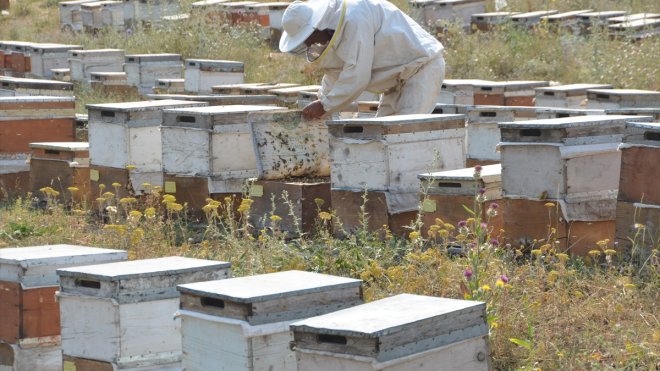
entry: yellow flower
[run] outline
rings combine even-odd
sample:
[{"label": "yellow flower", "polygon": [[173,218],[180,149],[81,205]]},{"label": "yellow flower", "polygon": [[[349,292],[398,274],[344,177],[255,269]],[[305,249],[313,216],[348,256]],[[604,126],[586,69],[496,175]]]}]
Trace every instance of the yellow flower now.
[{"label": "yellow flower", "polygon": [[131,217],[138,218],[138,219],[142,217],[143,213],[137,210],[132,210],[129,214]]},{"label": "yellow flower", "polygon": [[156,212],[156,209],[152,207],[148,207],[150,208],[145,209],[144,213],[147,217],[151,218],[155,216]]},{"label": "yellow flower", "polygon": [[491,329],[495,329],[499,327],[497,322],[492,322],[490,325]]},{"label": "yellow flower", "polygon": [[553,208],[557,205],[556,204],[551,202],[548,202],[543,205],[547,208]]},{"label": "yellow flower", "polygon": [[449,235],[449,231],[445,230],[447,229],[442,229],[438,232],[440,236],[440,237],[445,238],[447,238]]},{"label": "yellow flower", "polygon": [[128,165],[127,164],[126,169],[130,171],[135,169],[138,168],[134,165]]},{"label": "yellow flower", "polygon": [[173,202],[169,202],[166,207],[167,207],[168,210],[178,212],[182,210],[183,210],[183,205]]},{"label": "yellow flower", "polygon": [[531,253],[536,256],[540,256],[542,254],[542,250],[538,249],[535,249],[531,250]]},{"label": "yellow flower", "polygon": [[315,204],[319,207],[323,206],[325,202],[326,201],[320,198],[315,198],[314,200]]},{"label": "yellow flower", "polygon": [[636,288],[636,285],[635,284],[627,283],[625,285],[624,283],[624,288],[628,289],[632,289]]},{"label": "yellow flower", "polygon": [[409,237],[408,237],[410,241],[414,242],[420,238],[420,233],[416,231],[412,231],[411,233],[410,231]]},{"label": "yellow flower", "polygon": [[491,287],[488,285],[486,284],[482,286],[481,289],[482,291],[487,292],[491,290]]},{"label": "yellow flower", "polygon": [[503,282],[501,279],[498,279],[496,282],[496,287],[501,288],[505,286],[504,280]]},{"label": "yellow flower", "polygon": [[589,251],[588,254],[594,258],[596,258],[601,255],[601,251],[599,250],[594,250],[596,249]]},{"label": "yellow flower", "polygon": [[102,203],[106,201],[106,199],[101,197],[97,198],[96,197],[96,201],[100,203]]},{"label": "yellow flower", "polygon": [[271,221],[274,222],[278,222],[282,220],[282,218],[280,216],[276,215],[271,215],[270,218]]},{"label": "yellow flower", "polygon": [[559,276],[559,274],[557,271],[553,270],[549,272],[547,278],[550,283],[555,283],[557,280]]},{"label": "yellow flower", "polygon": [[150,183],[146,182],[142,183],[142,185],[144,188],[148,188],[152,186]]},{"label": "yellow flower", "polygon": [[121,184],[117,182],[113,182],[115,183],[112,183],[112,186],[116,188],[122,187],[121,186]]},{"label": "yellow flower", "polygon": [[556,255],[562,263],[564,263],[569,260],[569,255],[564,253],[559,253]]},{"label": "yellow flower", "polygon": [[78,192],[79,190],[79,188],[73,186],[66,188],[72,193]]},{"label": "yellow flower", "polygon": [[132,197],[127,197],[125,198],[121,198],[119,202],[122,204],[128,204],[132,203],[137,202],[137,199]]},{"label": "yellow flower", "polygon": [[105,184],[99,184],[99,186],[98,186],[101,191],[102,191],[106,188]]},{"label": "yellow flower", "polygon": [[324,211],[319,213],[319,218],[322,220],[326,220],[324,221],[330,220],[332,219],[332,215],[329,213]]},{"label": "yellow flower", "polygon": [[612,249],[606,249],[604,252],[606,255],[611,256],[616,254],[617,252],[616,250]]},{"label": "yellow flower", "polygon": [[112,198],[114,195],[114,193],[110,192],[105,192],[102,196],[106,198]]},{"label": "yellow flower", "polygon": [[167,194],[163,196],[163,200],[162,203],[166,203],[164,204],[176,202],[176,197],[170,194]]},{"label": "yellow flower", "polygon": [[140,242],[144,237],[145,234],[143,229],[141,228],[135,228],[132,232],[130,237],[131,241],[132,244],[136,244]]}]

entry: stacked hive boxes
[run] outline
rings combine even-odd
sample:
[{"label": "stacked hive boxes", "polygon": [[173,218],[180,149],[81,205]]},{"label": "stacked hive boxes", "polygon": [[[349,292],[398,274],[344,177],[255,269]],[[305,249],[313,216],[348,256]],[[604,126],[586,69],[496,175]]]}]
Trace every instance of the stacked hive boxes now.
[{"label": "stacked hive boxes", "polygon": [[30,49],[31,67],[31,74],[33,77],[44,78],[51,78],[52,74],[51,69],[64,68],[68,67],[68,55],[70,50],[79,50],[84,48],[79,45],[51,44],[33,44]]},{"label": "stacked hive boxes", "polygon": [[506,218],[503,225],[507,235],[516,244],[545,239],[549,233],[549,224],[553,227],[563,250],[570,250],[574,253],[585,253],[598,241],[606,238],[613,240],[615,213],[621,155],[617,148],[622,138],[625,123],[629,121],[649,121],[651,117],[621,116],[602,116],[595,115],[499,124],[503,141],[500,145],[502,160],[502,186],[505,199]]},{"label": "stacked hive boxes", "polygon": [[555,30],[565,30],[576,35],[581,32],[579,21],[579,16],[582,14],[592,12],[591,8],[586,10],[579,10],[571,11],[549,15],[541,17],[541,21],[545,22],[549,25]]},{"label": "stacked hive boxes", "polygon": [[137,94],[137,88],[128,84],[127,74],[124,72],[92,72],[90,84],[93,89],[105,92],[105,93],[126,94]]},{"label": "stacked hive boxes", "polygon": [[413,13],[417,22],[426,27],[433,27],[437,25],[436,21],[447,22],[454,22],[460,24],[464,29],[469,29],[472,15],[484,12],[487,3],[483,0],[424,0],[422,1],[410,1],[409,4],[414,8]]},{"label": "stacked hive boxes", "polygon": [[540,107],[554,107],[577,108],[582,108],[586,105],[587,93],[587,89],[608,89],[613,87],[611,85],[601,84],[570,84],[568,85],[563,85],[535,88],[536,95],[535,102],[535,106]]},{"label": "stacked hive boxes", "polygon": [[[361,205],[365,205],[371,231],[386,226],[398,234],[403,234],[406,226],[414,219],[419,204],[417,175],[432,169],[447,170],[465,168],[465,115],[410,115],[329,121],[331,167],[332,197],[337,216],[348,232],[361,226]],[[366,191],[367,203],[362,200]]]},{"label": "stacked hive boxes", "polygon": [[181,294],[181,308],[183,348],[183,368],[190,370],[224,370],[229,371],[268,370],[297,371],[295,356],[289,345],[292,339],[288,325],[294,321],[350,307],[362,303],[361,281],[353,279],[299,271],[282,272],[224,280],[181,285],[177,287]]},{"label": "stacked hive boxes", "polygon": [[94,1],[95,0],[76,0],[72,1],[58,2],[60,17],[60,25],[63,31],[82,31],[83,27],[82,21],[81,6],[86,3]]},{"label": "stacked hive boxes", "polygon": [[[60,199],[64,201],[72,200],[81,203],[89,199],[89,145],[85,142],[50,142],[46,143],[30,143],[31,152],[30,161],[30,189],[33,195],[44,196],[39,190],[45,187],[50,187],[60,193]],[[69,190],[69,187],[74,187],[78,190]]]},{"label": "stacked hive boxes", "polygon": [[655,91],[631,89],[591,89],[587,91],[588,102],[587,100],[587,108],[600,109],[640,108],[645,108],[660,107],[660,92]]},{"label": "stacked hive boxes", "polygon": [[179,54],[140,54],[136,55],[126,55],[123,68],[127,75],[128,83],[138,88],[139,93],[146,94],[151,92],[158,79],[177,79],[182,78],[183,65]]},{"label": "stacked hive boxes", "polygon": [[549,86],[549,82],[545,81],[500,81],[496,82],[490,82],[476,83],[474,93],[474,105],[520,106],[534,106],[535,88]]},{"label": "stacked hive boxes", "polygon": [[220,60],[185,59],[185,71],[184,75],[185,81],[184,86],[186,92],[195,93],[212,93],[212,86],[227,84],[239,84],[244,82],[244,66],[243,62]]},{"label": "stacked hive boxes", "polygon": [[118,29],[123,29],[124,23],[123,6],[124,6],[122,1],[117,1],[106,0],[102,1],[98,1],[88,2],[81,4],[81,14],[83,30],[87,32],[96,32],[106,27]]},{"label": "stacked hive boxes", "polygon": [[61,370],[62,360],[60,341],[60,311],[54,295],[59,288],[59,281],[55,270],[59,268],[124,260],[128,258],[125,251],[66,245],[52,245],[18,248],[0,248],[0,325],[0,370],[39,370],[50,371]]},{"label": "stacked hive boxes", "polygon": [[65,82],[48,80],[24,78],[12,77],[0,77],[0,96],[38,96],[42,95],[53,96],[73,96],[73,84]]},{"label": "stacked hive boxes", "polygon": [[471,27],[478,30],[483,31],[489,31],[494,28],[498,26],[506,23],[511,21],[511,16],[520,13],[514,12],[491,12],[489,13],[483,13],[473,14],[471,17]]},{"label": "stacked hive boxes", "polygon": [[69,51],[69,60],[68,58],[71,80],[84,83],[89,85],[91,78],[91,72],[122,72],[122,66],[124,59],[124,51],[119,49],[99,49],[95,50],[83,50]]},{"label": "stacked hive boxes", "polygon": [[[108,190],[113,189],[112,184],[117,183],[139,194],[149,187],[146,183],[152,186],[163,186],[162,161],[162,149],[160,127],[163,121],[162,110],[168,108],[198,107],[207,105],[206,103],[189,101],[164,100],[160,101],[130,102],[126,103],[88,105],[89,119],[90,175],[92,189],[96,189],[99,184],[104,184]],[[117,196],[125,197],[125,192]],[[132,170],[127,167],[134,166]]]},{"label": "stacked hive boxes", "polygon": [[179,307],[179,296],[175,285],[188,283],[229,278],[231,263],[178,257],[161,258],[59,269],[56,273],[60,276],[61,288],[58,297],[61,313],[62,349],[64,369],[75,369],[81,371],[122,369],[143,370],[180,370],[181,355],[181,344],[180,321],[173,319],[173,315]]}]

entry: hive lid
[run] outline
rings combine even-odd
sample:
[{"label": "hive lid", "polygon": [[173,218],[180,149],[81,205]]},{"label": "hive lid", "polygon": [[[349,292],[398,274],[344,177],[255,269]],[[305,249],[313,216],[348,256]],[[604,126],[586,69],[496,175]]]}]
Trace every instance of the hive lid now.
[{"label": "hive lid", "polygon": [[193,8],[199,7],[210,6],[212,5],[224,3],[230,1],[228,0],[205,0],[201,1],[195,2],[191,4]]},{"label": "hive lid", "polygon": [[492,83],[492,81],[476,79],[446,79],[442,81],[442,87],[443,89],[449,86],[473,86],[477,84],[487,84]]},{"label": "hive lid", "polygon": [[166,275],[181,274],[189,272],[193,272],[202,269],[228,269],[231,265],[229,262],[205,260],[182,257],[165,257],[160,258],[130,261],[70,268],[58,269],[57,274],[63,277],[93,278],[102,281],[115,281],[139,278],[154,277]]},{"label": "hive lid", "polygon": [[660,99],[660,92],[656,91],[647,90],[631,89],[589,89],[588,93],[609,95],[627,96],[625,95],[634,96],[648,96],[655,97]]},{"label": "hive lid", "polygon": [[478,82],[473,85],[481,89],[488,88],[503,88],[506,90],[510,90],[531,89],[550,85],[548,81],[486,81],[484,82]]},{"label": "hive lid", "polygon": [[233,105],[250,103],[254,104],[275,105],[280,101],[276,95],[197,95],[175,94],[147,94],[146,97],[155,100],[165,100],[169,99],[205,102],[213,106],[216,105]]},{"label": "hive lid", "polygon": [[628,12],[624,11],[616,11],[612,10],[614,11],[606,11],[594,12],[584,13],[579,16],[584,20],[587,20],[593,18],[610,18],[612,17],[625,15]]},{"label": "hive lid", "polygon": [[41,86],[53,89],[55,87],[62,90],[73,90],[73,84],[71,83],[54,80],[36,79],[28,78],[8,77],[0,76],[0,83],[2,83],[2,86],[11,85],[27,85],[37,87]]},{"label": "hive lid", "polygon": [[290,2],[266,2],[262,3],[257,3],[250,5],[246,7],[251,10],[253,9],[266,7],[267,8],[271,8],[275,9],[276,8],[280,8],[284,9],[288,7],[290,4]]},{"label": "hive lid", "polygon": [[161,54],[137,54],[125,55],[125,63],[155,62],[165,62],[170,61],[177,62],[181,62],[181,54],[163,53]]},{"label": "hive lid", "polygon": [[601,126],[618,124],[623,125],[628,121],[632,120],[639,121],[651,121],[652,117],[642,116],[608,115],[589,115],[587,116],[580,116],[550,119],[531,120],[515,122],[507,122],[499,123],[498,127],[502,129],[525,129],[530,128],[551,130],[578,127]]},{"label": "hive lid", "polygon": [[122,112],[149,111],[153,111],[162,110],[169,107],[184,106],[194,104],[204,104],[205,102],[181,100],[174,100],[166,99],[164,100],[158,100],[118,103],[96,104],[89,104],[85,106],[89,110],[98,110]]},{"label": "hive lid", "polygon": [[535,11],[522,13],[514,15],[510,18],[515,21],[520,20],[525,20],[530,18],[534,18],[551,15],[556,14],[559,12],[555,10],[545,10],[543,11]]},{"label": "hive lid", "polygon": [[364,118],[333,120],[326,121],[327,126],[359,125],[371,125],[390,126],[425,123],[442,122],[460,120],[464,120],[465,116],[460,114],[413,114],[409,115],[398,115],[382,117]]},{"label": "hive lid", "polygon": [[319,85],[307,85],[305,86],[297,86],[282,88],[269,89],[267,93],[278,95],[283,95],[296,94],[300,92],[307,91],[317,91],[322,87]]},{"label": "hive lid", "polygon": [[99,56],[107,54],[111,55],[120,54],[124,54],[124,50],[122,49],[95,49],[91,50],[75,50],[69,51],[70,55],[70,56],[74,57],[79,56]]},{"label": "hive lid", "polygon": [[194,107],[186,108],[168,109],[164,112],[178,114],[189,114],[208,116],[246,113],[257,111],[270,111],[280,109],[287,109],[283,107],[277,107],[258,105],[221,105],[219,106],[214,106]]},{"label": "hive lid", "polygon": [[519,12],[489,12],[485,13],[480,13],[472,14],[471,18],[479,20],[479,18],[490,18],[507,17],[511,16],[515,14],[519,14]]},{"label": "hive lid", "polygon": [[[444,171],[419,174],[418,178],[422,180],[445,180],[468,181],[475,180],[474,175],[475,171],[474,166],[470,168],[466,168]],[[489,165],[482,166],[481,174],[481,178],[485,183],[492,182],[496,182],[501,180],[501,164],[495,164]]]},{"label": "hive lid", "polygon": [[544,92],[578,92],[584,95],[588,89],[607,89],[612,88],[612,85],[606,84],[596,84],[580,83],[575,84],[558,85],[543,87],[535,88],[535,91],[543,93]]},{"label": "hive lid", "polygon": [[45,43],[43,44],[33,44],[32,47],[33,51],[39,52],[41,51],[45,52],[68,51],[74,49],[78,49],[82,50],[84,47],[81,45],[75,45],[51,43]]},{"label": "hive lid", "polygon": [[660,107],[630,107],[628,108],[606,109],[605,108],[604,112],[609,115],[639,115],[652,116],[656,116],[660,115]]},{"label": "hive lid", "polygon": [[232,70],[242,70],[244,67],[244,63],[239,61],[223,60],[196,59],[186,59],[185,61],[186,67],[213,68],[218,68]]},{"label": "hive lid", "polygon": [[62,102],[75,103],[75,98],[70,96],[17,96],[13,97],[0,97],[0,105],[18,104],[29,103],[41,103]]},{"label": "hive lid", "polygon": [[656,132],[660,132],[660,122],[628,122],[625,127],[636,128],[644,129],[646,130]]},{"label": "hive lid", "polygon": [[584,10],[577,10],[554,14],[541,17],[541,19],[543,19],[547,20],[552,23],[553,22],[555,22],[563,20],[567,20],[576,18],[580,15],[587,13],[592,12],[592,9],[586,9]]},{"label": "hive lid", "polygon": [[55,150],[72,151],[85,151],[89,149],[89,142],[42,142],[40,143],[29,143],[30,148],[45,149]]},{"label": "hive lid", "polygon": [[309,272],[292,270],[281,272],[222,280],[194,283],[176,286],[180,292],[241,303],[254,303],[308,294],[343,288],[360,287],[362,282],[361,280]]}]

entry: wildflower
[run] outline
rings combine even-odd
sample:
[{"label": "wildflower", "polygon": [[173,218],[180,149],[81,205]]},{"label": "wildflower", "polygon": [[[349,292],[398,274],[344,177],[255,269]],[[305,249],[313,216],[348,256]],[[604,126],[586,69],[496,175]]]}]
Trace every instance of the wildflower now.
[{"label": "wildflower", "polygon": [[482,195],[484,195],[486,193],[486,189],[484,188],[480,188],[479,190],[479,194]]},{"label": "wildflower", "polygon": [[623,287],[627,289],[632,289],[636,288],[636,285],[631,283],[625,283]]},{"label": "wildflower", "polygon": [[549,283],[555,283],[557,280],[559,276],[559,274],[557,271],[553,270],[551,270],[548,274],[547,278]]},{"label": "wildflower", "polygon": [[617,251],[613,249],[607,249],[603,252],[608,256],[616,255]]},{"label": "wildflower", "polygon": [[278,222],[282,220],[282,218],[280,216],[276,215],[271,215],[270,218],[271,221],[274,222]]},{"label": "wildflower", "polygon": [[45,187],[40,189],[40,191],[44,193],[46,195],[52,197],[57,197],[59,194],[59,192],[55,190],[51,187]]},{"label": "wildflower", "polygon": [[134,165],[127,165],[126,168],[127,170],[132,171],[130,170],[135,170],[137,167]]},{"label": "wildflower", "polygon": [[531,253],[536,256],[540,256],[542,253],[543,252],[539,249],[535,249],[531,250]]},{"label": "wildflower", "polygon": [[569,258],[569,256],[567,254],[563,253],[558,253],[560,254],[556,254],[557,258],[561,261],[559,262],[565,263]]},{"label": "wildflower", "polygon": [[106,209],[106,211],[113,213],[117,213],[117,208],[114,206],[107,206]]},{"label": "wildflower", "polygon": [[137,199],[132,197],[124,197],[126,198],[121,198],[119,202],[122,204],[128,204],[132,203],[137,202]]},{"label": "wildflower", "polygon": [[601,251],[599,250],[594,250],[596,249],[589,251],[588,254],[594,258],[596,258],[601,255]]},{"label": "wildflower", "polygon": [[319,218],[324,221],[331,220],[332,216],[330,213],[324,211],[319,213]]},{"label": "wildflower", "polygon": [[495,210],[499,208],[499,204],[494,202],[490,204],[489,207],[490,209],[494,209]]},{"label": "wildflower", "polygon": [[491,239],[490,242],[491,245],[494,246],[499,246],[499,241],[496,239]]},{"label": "wildflower", "polygon": [[143,229],[141,228],[135,228],[132,232],[130,238],[131,239],[131,243],[136,244],[140,242],[144,237],[145,234]]},{"label": "wildflower", "polygon": [[482,286],[481,289],[483,292],[487,292],[491,290],[491,287],[488,285],[486,284]]},{"label": "wildflower", "polygon": [[323,206],[325,202],[326,201],[320,198],[315,198],[314,200],[315,204],[319,207]]},{"label": "wildflower", "polygon": [[217,207],[215,208],[211,207],[213,206],[209,204],[206,205],[202,207],[203,212],[208,213],[216,209],[217,209]]},{"label": "wildflower", "polygon": [[438,218],[435,218],[435,225],[442,226],[446,223],[442,220],[443,219]]},{"label": "wildflower", "polygon": [[173,202],[169,202],[166,207],[167,207],[168,210],[178,212],[182,210],[183,209],[183,205]]},{"label": "wildflower", "polygon": [[509,281],[509,277],[504,274],[503,273],[500,277],[500,280],[504,282],[502,283],[508,283]]},{"label": "wildflower", "polygon": [[472,277],[473,273],[471,269],[472,268],[468,268],[464,270],[463,274],[468,281],[470,281]]},{"label": "wildflower", "polygon": [[142,187],[147,188],[151,187],[151,184],[147,182],[143,182],[145,183],[142,183]]},{"label": "wildflower", "polygon": [[106,201],[106,199],[101,197],[97,198],[96,197],[96,201],[100,203],[102,203]]},{"label": "wildflower", "polygon": [[479,179],[481,178],[481,174],[482,168],[480,165],[476,165],[474,168],[474,172],[473,176],[475,179]]},{"label": "wildflower", "polygon": [[106,198],[112,198],[114,195],[114,193],[112,192],[104,192],[102,196]]},{"label": "wildflower", "polygon": [[411,231],[409,235],[409,240],[412,242],[414,242],[420,238],[420,233],[417,231]]},{"label": "wildflower", "polygon": [[505,286],[505,283],[500,279],[499,278],[496,282],[496,287],[501,288]]},{"label": "wildflower", "polygon": [[457,226],[460,228],[467,227],[467,222],[468,221],[462,220],[458,222]]},{"label": "wildflower", "polygon": [[167,195],[163,195],[163,199],[162,203],[168,204],[166,203],[172,203],[176,202],[176,197],[170,194],[165,194]]},{"label": "wildflower", "polygon": [[112,186],[116,188],[122,187],[121,186],[121,184],[117,182],[113,182],[115,183],[112,183]]},{"label": "wildflower", "polygon": [[449,235],[449,231],[446,230],[446,229],[442,229],[438,232],[441,238],[447,238]]},{"label": "wildflower", "polygon": [[494,217],[498,215],[496,208],[489,207],[486,212],[487,216],[492,217]]},{"label": "wildflower", "polygon": [[141,212],[137,210],[133,210],[128,214],[132,217],[138,219],[142,217],[143,216],[142,212]]},{"label": "wildflower", "polygon": [[557,205],[556,204],[551,202],[548,202],[543,205],[547,208],[553,208]]},{"label": "wildflower", "polygon": [[66,188],[72,193],[78,192],[79,190],[79,188],[73,186]]},{"label": "wildflower", "polygon": [[491,329],[497,329],[499,326],[497,322],[492,322],[490,325]]},{"label": "wildflower", "polygon": [[99,186],[98,186],[100,191],[102,191],[106,188],[105,184],[99,184]]}]

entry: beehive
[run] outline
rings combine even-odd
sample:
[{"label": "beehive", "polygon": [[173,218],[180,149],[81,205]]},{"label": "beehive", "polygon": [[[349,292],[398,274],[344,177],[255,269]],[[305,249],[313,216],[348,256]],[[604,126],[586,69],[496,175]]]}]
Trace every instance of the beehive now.
[{"label": "beehive", "polygon": [[96,50],[82,50],[70,51],[68,60],[71,80],[88,84],[91,78],[91,72],[122,72],[122,66],[124,59],[124,51],[119,49],[98,49]]},{"label": "beehive", "polygon": [[184,78],[168,79],[162,79],[160,78],[156,80],[155,86],[152,89],[154,93],[159,94],[183,94],[185,90],[184,89]]},{"label": "beehive", "polygon": [[651,108],[660,107],[660,92],[647,90],[625,89],[589,89],[587,92],[588,103],[587,101],[587,108],[602,109],[635,108]]},{"label": "beehive", "polygon": [[52,69],[63,68],[68,67],[68,52],[71,50],[79,50],[84,48],[80,45],[50,44],[34,44],[31,48],[30,54],[31,60],[31,75],[40,78],[52,78]]},{"label": "beehive", "polygon": [[222,95],[238,95],[242,94],[243,90],[242,89],[254,86],[258,86],[263,85],[271,86],[271,84],[253,83],[244,83],[240,84],[229,84],[217,85],[212,87],[212,93]]},{"label": "beehive", "polygon": [[185,91],[193,93],[211,93],[213,85],[232,84],[244,83],[244,66],[243,62],[220,60],[185,59],[185,71],[184,75],[185,81]]},{"label": "beehive", "polygon": [[49,80],[12,77],[0,77],[0,96],[6,96],[10,97],[15,96],[56,96],[73,97],[73,84],[65,82]]},{"label": "beehive", "polygon": [[450,104],[470,105],[474,104],[474,83],[484,83],[487,81],[481,80],[467,80],[445,79],[442,84],[442,89],[437,103]]},{"label": "beehive", "polygon": [[33,43],[20,41],[0,41],[0,48],[3,52],[4,58],[4,67],[3,71],[6,76],[20,77],[24,77],[31,72],[31,60],[29,52]]},{"label": "beehive", "polygon": [[605,114],[605,110],[597,109],[573,109],[569,108],[547,107],[535,107],[536,115],[536,119],[549,119],[570,117],[592,115],[601,115]]},{"label": "beehive", "polygon": [[608,29],[611,37],[616,38],[625,38],[635,40],[640,40],[658,35],[660,32],[660,18],[642,18],[609,25]]},{"label": "beehive", "polygon": [[[48,143],[30,143],[31,152],[30,161],[30,189],[34,196],[44,196],[40,190],[45,187],[51,187],[60,193],[60,200],[82,202],[90,199],[89,178],[89,146],[87,142],[50,142]],[[75,187],[78,191],[71,191],[68,187]]]},{"label": "beehive", "polygon": [[477,370],[490,370],[488,327],[486,323],[486,305],[482,302],[450,299],[404,294],[388,298],[296,322],[290,325],[293,332],[298,370],[320,369],[330,371],[348,370],[359,371],[383,370],[394,371],[452,369]]},{"label": "beehive", "polygon": [[410,1],[409,4],[414,8],[419,8],[412,13],[417,13],[416,20],[421,24],[427,26],[432,26],[439,20],[459,23],[465,28],[470,28],[471,15],[485,12],[486,2],[483,0],[434,0],[432,1]]},{"label": "beehive", "polygon": [[[247,117],[250,112],[280,110],[284,108],[261,106],[231,105],[233,106],[222,106],[169,109],[164,111],[161,132],[163,150],[162,167],[166,177],[165,192],[174,194],[178,201],[185,201],[200,208],[206,204],[205,199],[214,194],[225,194],[232,193],[238,195],[245,192],[247,179],[257,177],[257,163],[254,150],[252,132]],[[180,176],[199,178],[202,183],[206,184],[206,190],[200,189],[193,194],[188,192],[185,179],[179,179]]]},{"label": "beehive", "polygon": [[151,92],[158,79],[178,79],[182,77],[183,66],[180,54],[138,54],[136,55],[125,55],[125,62],[123,66],[124,72],[126,72],[129,84],[138,87],[138,91],[142,94],[146,94]]},{"label": "beehive", "polygon": [[179,295],[175,287],[180,284],[230,278],[230,263],[179,257],[161,258],[114,263],[73,268],[57,269],[61,284],[58,298],[61,312],[62,348],[64,369],[90,370],[109,369],[167,369],[180,367],[181,355],[180,320],[173,320],[173,315],[179,307]]},{"label": "beehive", "polygon": [[70,70],[69,68],[58,68],[54,69],[51,69],[52,79],[58,81],[69,82],[71,81]]},{"label": "beehive", "polygon": [[[261,31],[260,34],[263,39],[269,39],[271,34],[271,25],[270,20],[272,15],[277,27],[281,28],[281,16],[290,3],[288,2],[266,2],[262,3],[257,3],[246,6],[246,11],[244,15],[244,21],[248,22],[252,22],[260,26]],[[277,19],[277,14],[279,14],[279,19]]]},{"label": "beehive", "polygon": [[258,178],[262,180],[270,180],[285,179],[295,177],[325,177],[330,175],[330,165],[328,141],[328,133],[326,125],[321,120],[304,121],[299,110],[289,110],[280,112],[276,111],[253,112],[248,115],[248,119],[253,135],[253,147],[256,155]]},{"label": "beehive", "polygon": [[268,94],[269,91],[273,89],[291,88],[300,86],[299,84],[289,83],[262,83],[258,84],[252,84],[248,86],[247,85],[243,87],[238,87],[239,94],[251,95],[255,95]]},{"label": "beehive", "polygon": [[660,123],[634,123],[627,123],[623,144],[619,147],[621,151],[621,171],[619,187],[618,200],[632,203],[636,202],[651,205],[660,205],[660,188],[655,183],[660,170],[660,163],[658,159],[660,155]]},{"label": "beehive", "polygon": [[541,21],[546,23],[552,28],[556,30],[565,30],[571,33],[575,34],[579,34],[581,31],[579,21],[580,21],[579,16],[585,13],[592,12],[592,9],[587,9],[583,10],[578,10],[559,13],[554,14],[541,17]]},{"label": "beehive", "polygon": [[609,115],[626,115],[645,116],[649,116],[654,117],[656,121],[660,120],[660,107],[655,108],[627,108],[609,109],[605,109],[604,112]]},{"label": "beehive", "polygon": [[[162,111],[167,108],[177,108],[206,106],[203,102],[169,100],[162,101],[151,101],[87,105],[89,117],[90,169],[90,177],[93,190],[99,184],[104,184],[108,189],[112,189],[111,184],[115,182],[127,187],[131,186],[133,190],[139,194],[147,188],[142,183],[148,183],[153,186],[163,186],[162,163],[162,146],[160,128],[163,121]],[[133,170],[126,169],[128,165],[136,166]]]},{"label": "beehive", "polygon": [[[376,100],[367,101],[363,100],[358,100],[356,103],[357,109],[357,113],[356,117],[361,118],[371,118],[376,117],[380,102]],[[436,103],[435,107],[432,113],[435,114],[466,114],[469,106],[458,104],[454,104]]]},{"label": "beehive", "polygon": [[179,2],[174,0],[124,0],[124,19],[126,27],[130,28],[137,24],[141,23],[148,24],[159,21],[165,16],[171,16],[179,14],[181,11],[181,7]]},{"label": "beehive", "polygon": [[103,1],[98,1],[88,2],[81,4],[81,14],[83,30],[87,32],[95,32],[104,28],[107,27],[119,29],[123,28],[124,23],[123,12],[123,2],[119,1],[113,1],[105,0]]},{"label": "beehive", "polygon": [[279,99],[273,95],[200,95],[178,94],[149,94],[145,97],[152,100],[165,100],[169,99],[182,100],[192,100],[205,102],[212,106],[229,105],[264,105],[275,106],[279,103]]},{"label": "beehive", "polygon": [[[204,370],[208,369],[233,371],[248,370],[297,370],[295,356],[289,345],[292,338],[288,325],[294,321],[350,307],[362,303],[361,281],[353,279],[300,271],[287,271],[283,272],[224,280],[181,285],[176,288],[181,292],[181,308],[183,347],[183,368],[191,370]],[[209,344],[209,339],[215,340]]]},{"label": "beehive", "polygon": [[299,96],[299,92],[318,92],[321,86],[317,85],[307,85],[305,86],[297,86],[285,88],[277,88],[268,90],[268,94],[272,94],[277,96],[280,100],[280,104],[285,105],[289,107],[295,107],[297,103]]},{"label": "beehive", "polygon": [[536,96],[535,101],[535,106],[540,107],[551,107],[578,108],[584,108],[586,104],[587,94],[587,89],[609,89],[613,86],[605,84],[570,84],[566,85],[562,85],[534,88]]},{"label": "beehive", "polygon": [[63,31],[82,31],[83,27],[81,11],[81,6],[82,4],[94,1],[95,0],[76,0],[72,1],[58,2],[60,17],[60,25]]},{"label": "beehive", "polygon": [[221,3],[220,7],[224,17],[225,22],[232,25],[249,22],[247,15],[247,7],[253,5],[257,4],[257,2],[251,1],[230,1],[230,2]]},{"label": "beehive", "polygon": [[59,280],[55,269],[95,263],[118,261],[127,259],[127,253],[123,251],[70,245],[49,245],[18,248],[6,248],[0,249],[0,329],[0,368],[11,370],[61,370],[62,359],[60,344],[60,312],[54,295],[59,287]]},{"label": "beehive", "polygon": [[513,24],[522,27],[529,28],[533,27],[537,25],[541,22],[542,17],[553,15],[559,12],[555,10],[543,10],[541,11],[536,11],[528,12],[517,14],[511,16],[511,20]]},{"label": "beehive", "polygon": [[258,230],[269,229],[281,231],[290,237],[298,236],[302,233],[312,233],[322,221],[319,217],[320,212],[329,212],[331,207],[331,194],[329,178],[308,179],[295,179],[285,180],[256,180],[250,184],[248,196],[252,201],[249,216],[250,224]]},{"label": "beehive", "polygon": [[489,31],[494,28],[498,26],[506,23],[511,21],[511,16],[520,13],[516,12],[491,12],[489,13],[483,13],[473,14],[471,17],[471,27],[477,29],[481,31]]},{"label": "beehive", "polygon": [[589,33],[591,28],[599,27],[603,27],[607,26],[608,20],[609,18],[618,17],[625,15],[627,13],[624,11],[597,11],[593,12],[583,13],[579,15],[579,21],[580,27],[583,33]]},{"label": "beehive", "polygon": [[136,86],[129,85],[126,73],[124,72],[92,72],[90,83],[92,89],[108,93],[127,95],[134,95],[138,93]]},{"label": "beehive", "polygon": [[26,153],[12,153],[8,154],[4,153],[0,153],[0,200],[11,199],[20,196],[24,196],[29,189],[29,166]]},{"label": "beehive", "polygon": [[474,100],[474,105],[534,106],[535,88],[549,86],[549,82],[545,81],[499,81],[497,82],[491,82],[475,83]]},{"label": "beehive", "polygon": [[[488,227],[494,235],[498,235],[502,227],[503,209],[497,208],[498,215],[490,218],[486,213],[487,209],[493,202],[501,206],[502,191],[501,186],[501,164],[482,166],[479,177],[475,177],[475,168],[469,168],[421,174],[418,177],[420,181],[422,205],[422,221],[425,230],[436,223],[436,218],[440,219],[445,223],[449,223],[455,226],[459,221],[474,217],[465,210],[465,206],[476,212],[481,207],[480,217],[483,222],[488,222]],[[480,194],[487,200],[480,205],[476,198]]]},{"label": "beehive", "polygon": [[227,2],[229,0],[204,0],[202,1],[198,1],[191,4],[191,9],[194,15],[198,15],[197,14],[205,16],[211,21],[224,21],[224,15],[221,8],[220,4]]}]

